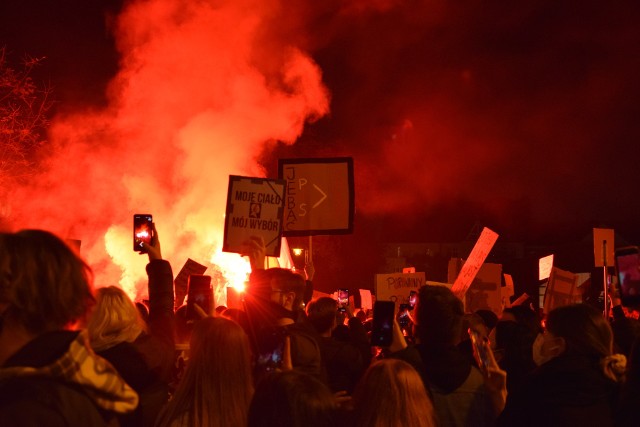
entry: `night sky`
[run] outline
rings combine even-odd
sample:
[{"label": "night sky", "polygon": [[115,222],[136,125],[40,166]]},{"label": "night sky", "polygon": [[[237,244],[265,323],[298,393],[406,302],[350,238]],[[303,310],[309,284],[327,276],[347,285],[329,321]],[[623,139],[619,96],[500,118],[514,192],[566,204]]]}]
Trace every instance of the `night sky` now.
[{"label": "night sky", "polygon": [[[595,227],[613,228],[629,242],[640,243],[639,159],[640,113],[640,4],[634,1],[607,2],[587,1],[450,1],[337,0],[331,1],[242,1],[248,10],[266,5],[256,32],[263,40],[252,45],[250,56],[268,83],[277,71],[273,65],[285,48],[294,47],[309,56],[319,67],[330,101],[328,113],[310,118],[294,144],[267,139],[255,153],[267,176],[277,176],[277,158],[351,156],[355,160],[357,208],[354,236],[317,237],[319,254],[342,253],[318,268],[353,281],[352,275],[370,274],[381,254],[363,256],[356,268],[343,258],[390,242],[461,241],[476,222],[496,230],[505,241],[549,244],[583,239]],[[64,115],[109,106],[108,85],[120,68],[113,23],[123,6],[119,1],[24,0],[17,2],[4,1],[0,7],[0,44],[5,45],[14,60],[26,54],[47,59],[34,76],[53,85],[57,113]],[[228,1],[210,1],[211,7],[223,9]],[[201,56],[216,55],[215,45]]]}]

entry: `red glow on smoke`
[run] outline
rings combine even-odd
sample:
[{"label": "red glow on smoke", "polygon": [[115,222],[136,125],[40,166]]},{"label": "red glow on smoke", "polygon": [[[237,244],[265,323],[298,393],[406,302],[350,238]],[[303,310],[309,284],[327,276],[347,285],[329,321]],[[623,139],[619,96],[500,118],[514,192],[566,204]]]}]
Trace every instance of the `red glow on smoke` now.
[{"label": "red glow on smoke", "polygon": [[165,259],[171,260],[175,275],[189,257],[203,264],[218,265],[207,270],[219,269],[231,284],[241,284],[248,271],[248,263],[237,255],[221,253],[228,175],[265,176],[255,158],[270,141],[295,142],[306,122],[327,114],[329,101],[320,70],[307,54],[290,41],[270,40],[264,27],[275,1],[205,2],[154,0],[131,2],[119,17],[115,30],[121,55],[121,69],[109,88],[110,105],[101,111],[82,111],[56,118],[51,128],[54,155],[43,164],[42,171],[28,187],[14,189],[8,219],[13,228],[35,227],[49,229],[63,237],[82,239],[82,254],[94,268],[97,286],[120,284],[134,299],[146,293],[145,257],[131,250],[131,218],[134,213],[147,212],[153,214]]}]

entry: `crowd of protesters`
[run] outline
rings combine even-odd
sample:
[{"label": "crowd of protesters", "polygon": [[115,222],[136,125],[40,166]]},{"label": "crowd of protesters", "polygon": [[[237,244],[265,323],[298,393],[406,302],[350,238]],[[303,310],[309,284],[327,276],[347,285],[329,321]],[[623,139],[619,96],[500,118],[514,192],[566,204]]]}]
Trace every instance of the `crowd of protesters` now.
[{"label": "crowd of protesters", "polygon": [[[208,312],[197,306],[198,318],[187,317],[185,305],[176,310],[172,266],[163,258],[155,225],[151,242],[142,246],[148,257],[148,302],[135,304],[120,288],[114,286],[93,290],[91,268],[61,239],[41,229],[0,234],[0,426],[240,426],[259,427],[298,426],[632,426],[640,423],[635,411],[640,401],[640,328],[637,321],[626,317],[614,298],[613,319],[605,319],[600,311],[583,303],[554,308],[543,321],[532,307],[521,305],[505,309],[500,317],[486,310],[466,314],[461,300],[444,286],[423,286],[406,322],[394,321],[392,342],[382,350],[370,347],[371,313],[341,306],[331,297],[312,298],[312,265],[306,275],[280,268],[264,269],[265,248],[261,239],[251,238],[245,247],[252,269],[241,309],[220,307]],[[492,344],[488,359],[482,358],[472,337]]]}]

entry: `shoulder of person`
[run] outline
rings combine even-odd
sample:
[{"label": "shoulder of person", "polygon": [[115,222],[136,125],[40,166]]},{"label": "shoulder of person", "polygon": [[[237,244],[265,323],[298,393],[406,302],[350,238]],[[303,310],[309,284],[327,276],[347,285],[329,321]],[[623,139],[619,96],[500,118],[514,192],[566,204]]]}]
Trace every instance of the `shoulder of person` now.
[{"label": "shoulder of person", "polygon": [[106,426],[113,416],[108,416],[96,406],[89,396],[84,393],[79,387],[53,379],[38,377],[29,378],[25,377],[17,377],[1,382],[0,387],[0,418],[2,426],[83,426],[87,425],[98,426]]}]

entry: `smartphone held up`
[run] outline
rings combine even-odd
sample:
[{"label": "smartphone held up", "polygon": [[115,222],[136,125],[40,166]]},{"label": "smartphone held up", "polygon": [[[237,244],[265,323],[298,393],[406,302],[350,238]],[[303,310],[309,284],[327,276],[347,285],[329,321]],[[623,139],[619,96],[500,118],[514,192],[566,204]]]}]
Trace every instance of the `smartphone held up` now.
[{"label": "smartphone held up", "polygon": [[476,330],[469,328],[468,331],[472,345],[474,358],[479,368],[485,373],[489,367],[494,367],[495,361],[488,338],[480,335]]},{"label": "smartphone held up", "polygon": [[151,240],[153,236],[153,219],[151,214],[134,214],[133,221],[133,250],[142,253],[146,251],[141,243],[151,244]]},{"label": "smartphone held up", "polygon": [[341,312],[345,312],[347,307],[349,303],[349,293],[348,289],[343,288],[339,288],[337,293],[338,297],[337,299],[338,305],[338,310]]},{"label": "smartphone held up", "polygon": [[618,279],[618,289],[622,305],[627,307],[640,306],[640,249],[636,246],[618,248],[615,252],[615,262]]},{"label": "smartphone held up", "polygon": [[211,284],[211,276],[196,274],[191,274],[188,279],[187,296],[187,303],[186,314],[187,320],[197,320],[201,317],[194,305],[197,304],[206,314],[211,313],[213,300],[213,292]]},{"label": "smartphone held up", "polygon": [[395,303],[392,301],[376,301],[374,305],[374,310],[371,337],[371,346],[386,347],[391,346],[393,335],[393,330],[395,311]]}]

